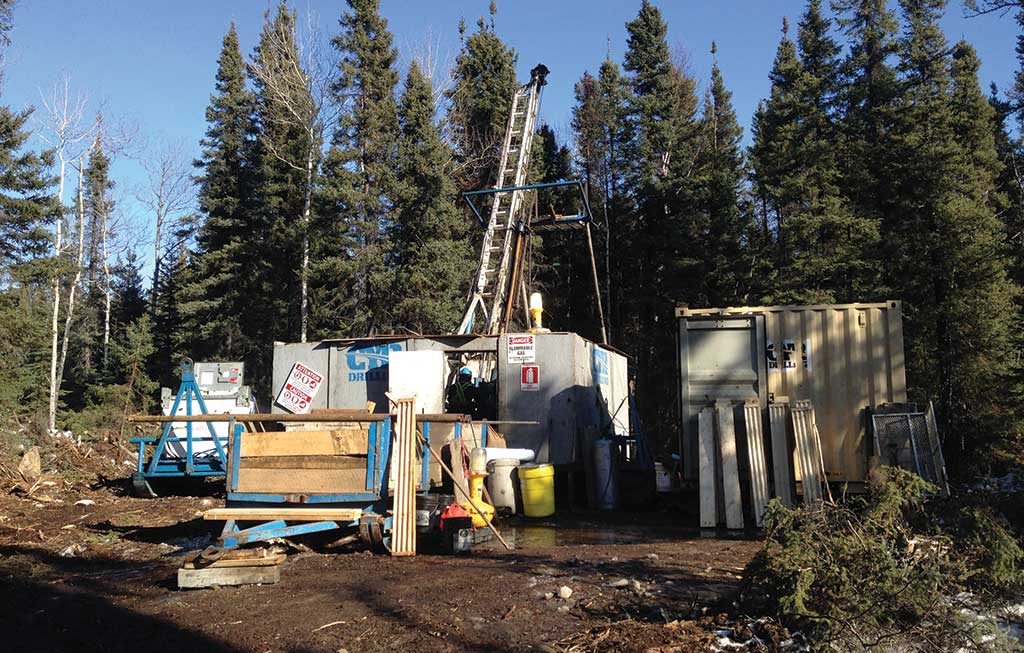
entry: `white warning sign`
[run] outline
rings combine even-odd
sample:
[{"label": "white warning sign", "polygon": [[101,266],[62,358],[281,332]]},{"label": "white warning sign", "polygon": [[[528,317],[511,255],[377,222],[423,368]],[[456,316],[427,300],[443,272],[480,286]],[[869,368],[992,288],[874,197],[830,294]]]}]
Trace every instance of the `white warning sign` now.
[{"label": "white warning sign", "polygon": [[508,364],[527,363],[534,363],[536,359],[535,335],[531,334],[525,334],[521,335],[508,335]]},{"label": "white warning sign", "polygon": [[322,375],[301,363],[296,362],[291,371],[276,399],[276,403],[290,412],[303,414],[310,412],[313,399],[317,393],[324,380]]}]

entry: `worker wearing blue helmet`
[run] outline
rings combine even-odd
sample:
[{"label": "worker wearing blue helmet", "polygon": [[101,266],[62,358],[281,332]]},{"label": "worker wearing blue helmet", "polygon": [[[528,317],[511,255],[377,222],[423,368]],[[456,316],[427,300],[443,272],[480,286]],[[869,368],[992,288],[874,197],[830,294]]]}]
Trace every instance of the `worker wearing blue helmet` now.
[{"label": "worker wearing blue helmet", "polygon": [[473,383],[473,374],[469,367],[462,367],[459,371],[455,382],[450,385],[446,394],[446,412],[474,415],[476,407],[476,389]]}]

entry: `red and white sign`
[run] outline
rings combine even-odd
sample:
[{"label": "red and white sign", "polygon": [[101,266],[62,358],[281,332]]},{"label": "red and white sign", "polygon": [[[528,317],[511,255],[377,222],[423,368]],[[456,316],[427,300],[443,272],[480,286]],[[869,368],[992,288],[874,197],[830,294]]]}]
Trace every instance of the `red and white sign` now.
[{"label": "red and white sign", "polygon": [[312,402],[324,380],[321,374],[300,363],[295,363],[276,400],[277,404],[293,413],[308,413],[311,409]]},{"label": "red and white sign", "polygon": [[509,335],[507,342],[508,364],[525,363],[534,363],[536,360],[536,352],[535,337],[532,333],[522,335]]},{"label": "red and white sign", "polygon": [[521,368],[521,391],[539,391],[541,374],[539,365],[523,365]]}]

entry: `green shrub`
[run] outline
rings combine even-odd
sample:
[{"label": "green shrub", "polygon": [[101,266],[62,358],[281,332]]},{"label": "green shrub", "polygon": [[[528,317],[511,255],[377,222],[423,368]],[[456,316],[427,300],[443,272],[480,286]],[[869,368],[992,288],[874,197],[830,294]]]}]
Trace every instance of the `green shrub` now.
[{"label": "green shrub", "polygon": [[[867,495],[817,507],[788,509],[776,500],[770,503],[765,519],[766,539],[764,547],[745,569],[744,607],[754,613],[777,615],[788,627],[801,630],[814,641],[841,650],[955,650],[960,646],[977,651],[979,622],[965,619],[951,598],[959,592],[972,571],[952,552],[957,548],[952,538],[940,535],[925,537],[914,533],[910,519],[922,515],[923,499],[931,487],[917,476],[898,469],[882,468]],[[1007,533],[1010,542],[989,543],[1001,560],[991,571],[1000,579],[1019,570],[1016,543]],[[1006,638],[986,639],[985,650],[998,650]]]}]

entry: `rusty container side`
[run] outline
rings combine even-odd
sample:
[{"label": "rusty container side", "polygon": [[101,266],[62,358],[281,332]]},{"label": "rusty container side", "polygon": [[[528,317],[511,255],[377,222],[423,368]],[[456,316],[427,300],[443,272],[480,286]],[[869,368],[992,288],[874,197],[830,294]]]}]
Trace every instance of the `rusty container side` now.
[{"label": "rusty container side", "polygon": [[825,465],[830,481],[863,481],[866,477],[869,448],[867,410],[883,403],[907,401],[901,302],[891,300],[881,303],[864,303],[837,305],[744,307],[717,309],[677,308],[678,318],[719,315],[762,315],[765,319],[765,355],[767,362],[767,388],[769,397],[784,396],[792,401],[808,400],[812,402],[822,441]]}]

